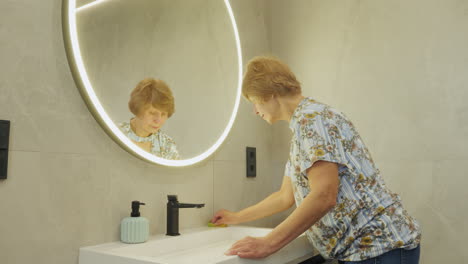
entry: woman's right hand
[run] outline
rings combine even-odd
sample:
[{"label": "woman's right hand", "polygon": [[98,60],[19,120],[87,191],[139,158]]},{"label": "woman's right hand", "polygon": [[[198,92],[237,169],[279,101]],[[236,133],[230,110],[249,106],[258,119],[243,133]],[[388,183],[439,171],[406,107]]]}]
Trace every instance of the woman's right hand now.
[{"label": "woman's right hand", "polygon": [[240,221],[238,214],[236,212],[232,212],[224,209],[217,211],[211,220],[211,223],[218,225],[223,224],[237,224],[241,223],[241,219]]}]

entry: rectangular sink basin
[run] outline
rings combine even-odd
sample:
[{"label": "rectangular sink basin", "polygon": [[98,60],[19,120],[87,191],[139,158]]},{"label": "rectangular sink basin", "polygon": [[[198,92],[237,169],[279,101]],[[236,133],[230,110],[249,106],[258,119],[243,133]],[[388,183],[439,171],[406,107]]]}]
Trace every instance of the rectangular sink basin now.
[{"label": "rectangular sink basin", "polygon": [[235,264],[265,263],[272,264],[297,263],[312,256],[312,246],[308,241],[304,234],[300,236],[279,251],[266,258],[253,260],[249,259],[242,259],[236,256],[227,256],[223,254],[231,247],[231,245],[235,242],[247,236],[258,237],[267,235],[272,229],[266,228],[247,227],[239,226],[231,226],[226,228],[216,227],[206,227],[184,230],[181,231],[181,235],[175,237],[160,235],[152,237],[146,243],[136,244],[128,244],[116,242],[87,247],[80,248],[79,259],[79,264],[152,264],[156,263],[163,264],[207,264],[214,263]]}]

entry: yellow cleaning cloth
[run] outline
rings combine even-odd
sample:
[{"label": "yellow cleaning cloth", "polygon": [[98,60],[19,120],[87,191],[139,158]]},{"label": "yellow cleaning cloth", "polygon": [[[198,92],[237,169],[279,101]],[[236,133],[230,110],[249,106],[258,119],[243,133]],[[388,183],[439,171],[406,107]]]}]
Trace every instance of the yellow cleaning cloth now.
[{"label": "yellow cleaning cloth", "polygon": [[210,222],[208,223],[208,227],[227,227],[227,225],[225,224],[221,224],[217,225]]}]

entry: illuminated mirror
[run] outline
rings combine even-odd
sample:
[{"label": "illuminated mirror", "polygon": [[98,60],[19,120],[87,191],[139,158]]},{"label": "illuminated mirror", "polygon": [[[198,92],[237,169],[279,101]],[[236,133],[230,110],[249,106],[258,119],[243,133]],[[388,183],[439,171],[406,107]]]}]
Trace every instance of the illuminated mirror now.
[{"label": "illuminated mirror", "polygon": [[229,1],[210,0],[63,0],[63,25],[65,45],[69,62],[76,84],[90,111],[109,136],[130,153],[149,162],[170,166],[188,166],[201,161],[213,154],[226,138],[234,122],[239,104],[242,69],[240,42],[233,13]]}]

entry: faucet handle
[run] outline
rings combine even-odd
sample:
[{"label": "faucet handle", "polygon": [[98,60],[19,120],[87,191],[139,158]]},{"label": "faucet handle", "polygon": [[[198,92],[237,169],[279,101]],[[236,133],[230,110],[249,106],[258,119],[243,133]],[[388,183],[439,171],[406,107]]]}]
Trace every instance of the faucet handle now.
[{"label": "faucet handle", "polygon": [[168,195],[167,198],[168,196],[168,201],[177,202],[178,200],[177,195]]}]

